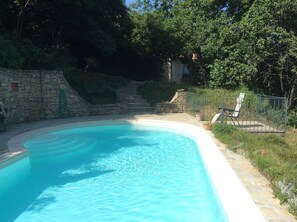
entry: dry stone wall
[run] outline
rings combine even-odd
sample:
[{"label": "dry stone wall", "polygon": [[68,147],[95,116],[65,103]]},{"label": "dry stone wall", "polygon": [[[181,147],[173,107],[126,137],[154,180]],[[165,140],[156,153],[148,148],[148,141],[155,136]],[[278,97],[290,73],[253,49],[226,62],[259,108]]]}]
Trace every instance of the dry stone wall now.
[{"label": "dry stone wall", "polygon": [[187,92],[183,89],[178,89],[174,96],[170,102],[157,103],[156,106],[155,111],[156,109],[156,113],[181,113],[186,112],[186,96]]},{"label": "dry stone wall", "polygon": [[7,123],[13,123],[34,120],[58,118],[58,117],[79,116],[107,114],[118,114],[122,112],[121,106],[117,104],[95,105],[89,104],[80,97],[69,85],[65,79],[61,71],[37,70],[22,70],[0,69],[0,100],[8,110],[8,116]]}]

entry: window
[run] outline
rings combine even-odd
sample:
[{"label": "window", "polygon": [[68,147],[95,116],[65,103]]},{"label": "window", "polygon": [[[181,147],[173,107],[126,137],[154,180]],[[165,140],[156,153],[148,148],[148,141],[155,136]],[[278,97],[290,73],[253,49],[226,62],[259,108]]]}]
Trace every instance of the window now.
[{"label": "window", "polygon": [[12,82],[11,84],[11,88],[12,92],[18,92],[19,90],[19,83],[17,82]]}]

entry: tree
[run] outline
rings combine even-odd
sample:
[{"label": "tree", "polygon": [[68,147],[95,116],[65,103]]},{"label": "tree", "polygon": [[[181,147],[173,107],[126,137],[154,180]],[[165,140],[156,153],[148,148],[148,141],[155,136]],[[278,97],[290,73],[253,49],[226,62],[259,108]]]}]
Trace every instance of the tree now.
[{"label": "tree", "polygon": [[245,85],[256,91],[273,95],[282,95],[289,98],[289,105],[293,105],[296,95],[296,64],[297,54],[296,47],[297,43],[296,32],[296,22],[292,21],[288,18],[296,16],[296,11],[297,3],[291,0],[281,1],[265,1],[255,1],[239,22],[234,23],[229,29],[227,37],[228,41],[232,40],[230,44],[223,44],[221,56],[216,59],[214,63],[210,65],[211,71],[212,83],[217,87],[224,87],[233,88],[239,85]]},{"label": "tree", "polygon": [[21,43],[26,39],[31,41],[33,45],[50,54],[63,54],[66,52],[70,53],[77,58],[79,68],[85,68],[90,60],[95,61],[98,65],[100,62],[100,57],[113,55],[123,42],[128,40],[130,34],[131,28],[130,20],[127,12],[127,8],[124,5],[122,0],[103,0],[99,1],[93,0],[55,0],[51,1],[47,0],[42,1],[30,0],[3,0],[0,4],[0,12],[0,27],[8,38],[12,38]]},{"label": "tree", "polygon": [[175,40],[171,32],[165,29],[163,21],[163,17],[160,13],[156,12],[149,12],[142,15],[136,12],[134,12],[132,17],[134,26],[132,33],[131,39],[132,43],[137,50],[141,54],[148,54],[161,60],[167,59],[177,52],[176,44],[179,44]]}]

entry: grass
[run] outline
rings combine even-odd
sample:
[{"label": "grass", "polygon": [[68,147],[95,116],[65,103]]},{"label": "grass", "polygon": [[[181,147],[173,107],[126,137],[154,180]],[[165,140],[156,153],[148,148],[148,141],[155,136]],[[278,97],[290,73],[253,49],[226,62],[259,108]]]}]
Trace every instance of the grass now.
[{"label": "grass", "polygon": [[167,102],[171,100],[175,93],[177,89],[186,89],[187,91],[195,93],[197,95],[206,95],[211,98],[217,98],[217,95],[223,95],[231,91],[229,91],[221,89],[206,89],[195,87],[190,86],[182,84],[170,83],[162,82],[150,81],[152,82],[148,82],[143,85],[138,89],[138,93],[144,98],[152,105],[155,105],[156,103],[163,102]]},{"label": "grass", "polygon": [[[233,91],[222,89],[213,89],[201,88],[190,86],[171,83],[157,82],[148,82],[138,89],[138,93],[144,98],[153,106],[159,102],[169,102],[175,94],[176,90],[182,88],[188,91],[186,105],[189,113],[192,114],[200,113],[204,119],[209,121],[217,111],[222,104],[222,99],[224,96],[224,105],[230,108],[234,108],[235,100],[241,91],[246,93],[245,106],[247,107],[251,107],[255,106],[254,101],[256,101],[255,94],[251,92],[244,88]],[[245,113],[245,115],[249,115],[249,113]]]},{"label": "grass", "polygon": [[274,135],[253,135],[238,129],[236,127],[224,124],[215,124],[212,131],[219,140],[228,146],[228,148],[235,152],[242,153],[252,162],[271,183],[275,194],[281,201],[289,204],[291,212],[297,217],[297,142],[296,133],[290,129],[286,138]]}]

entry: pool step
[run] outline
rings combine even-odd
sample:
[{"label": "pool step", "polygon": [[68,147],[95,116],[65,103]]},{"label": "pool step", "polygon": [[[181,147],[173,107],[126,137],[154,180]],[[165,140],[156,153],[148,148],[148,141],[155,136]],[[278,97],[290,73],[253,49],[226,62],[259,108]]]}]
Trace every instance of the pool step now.
[{"label": "pool step", "polygon": [[54,145],[50,143],[47,145],[44,144],[39,146],[38,147],[37,143],[35,147],[33,146],[28,149],[29,151],[29,156],[33,158],[47,158],[51,157],[67,155],[71,155],[75,154],[79,152],[84,152],[87,150],[91,149],[95,144],[94,142],[87,140],[81,140],[80,138],[80,141],[68,141],[70,142],[57,143]]}]

